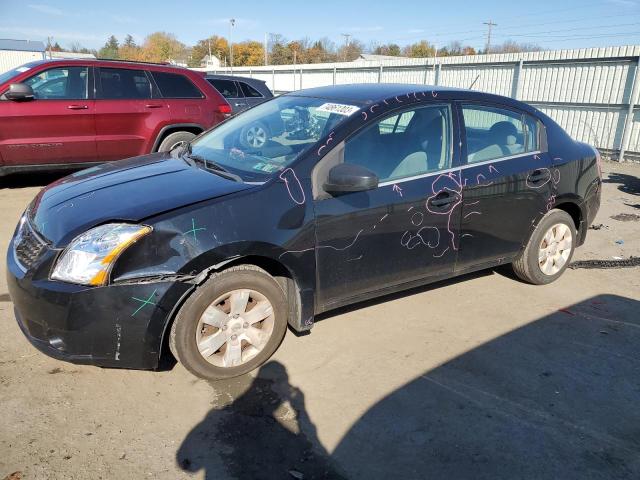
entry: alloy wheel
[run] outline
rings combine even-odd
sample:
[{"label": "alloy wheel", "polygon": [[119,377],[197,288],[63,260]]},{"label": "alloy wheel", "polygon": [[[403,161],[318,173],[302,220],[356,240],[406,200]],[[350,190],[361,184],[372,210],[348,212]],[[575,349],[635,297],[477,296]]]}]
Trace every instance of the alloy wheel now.
[{"label": "alloy wheel", "polygon": [[538,256],[538,263],[541,271],[546,275],[552,276],[558,273],[566,263],[570,257],[573,246],[573,242],[571,230],[568,226],[562,223],[558,223],[549,228],[543,237],[540,244]]},{"label": "alloy wheel", "polygon": [[252,126],[247,130],[246,135],[246,140],[249,146],[256,148],[262,147],[266,143],[267,139],[267,134],[263,127],[259,126]]},{"label": "alloy wheel", "polygon": [[249,289],[239,289],[223,294],[208,306],[199,319],[196,331],[196,343],[199,351],[203,358],[210,363],[219,367],[236,367],[249,361],[261,352],[271,337],[274,329],[275,321],[272,305],[266,297],[257,291]]}]

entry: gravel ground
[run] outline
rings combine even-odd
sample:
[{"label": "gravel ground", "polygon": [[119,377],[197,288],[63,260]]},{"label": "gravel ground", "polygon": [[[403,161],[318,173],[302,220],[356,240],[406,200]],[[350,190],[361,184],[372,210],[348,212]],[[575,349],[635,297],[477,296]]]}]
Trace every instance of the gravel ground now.
[{"label": "gravel ground", "polygon": [[[257,372],[232,381],[212,383],[196,380],[179,365],[169,365],[160,372],[130,371],[73,365],[51,359],[36,351],[21,334],[14,320],[2,261],[0,275],[0,479],[199,478],[363,478],[566,478],[640,478],[640,268],[576,268],[551,285],[535,288],[512,279],[507,269],[489,270],[325,315],[310,335],[298,338],[289,333],[272,361]],[[640,256],[640,165],[607,163],[602,207],[584,246],[576,253],[575,260],[612,260]],[[0,189],[0,250],[5,251],[18,217],[40,186],[54,179],[51,175],[5,179],[6,188]]]}]

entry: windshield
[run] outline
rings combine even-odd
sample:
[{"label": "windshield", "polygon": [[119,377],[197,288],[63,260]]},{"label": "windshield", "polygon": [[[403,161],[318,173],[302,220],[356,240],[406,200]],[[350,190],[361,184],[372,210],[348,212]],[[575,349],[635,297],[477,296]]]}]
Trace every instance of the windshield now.
[{"label": "windshield", "polygon": [[350,115],[356,112],[361,107],[354,105],[333,103],[325,99],[292,96],[285,95],[261,104],[229,120],[190,144],[190,156],[208,161],[231,173],[240,176],[243,181],[265,181],[276,173],[282,171]]},{"label": "windshield", "polygon": [[7,71],[0,74],[0,85],[6,82],[19,74],[27,71],[38,63],[33,62],[32,63],[28,63],[16,68]]}]

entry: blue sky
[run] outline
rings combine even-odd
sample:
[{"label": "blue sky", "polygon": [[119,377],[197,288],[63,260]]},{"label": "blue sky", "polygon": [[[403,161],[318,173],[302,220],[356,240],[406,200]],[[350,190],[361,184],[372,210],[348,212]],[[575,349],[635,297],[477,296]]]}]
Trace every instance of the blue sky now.
[{"label": "blue sky", "polygon": [[486,28],[482,23],[491,20],[498,24],[493,31],[495,44],[509,39],[521,42],[536,43],[547,49],[640,44],[640,0],[624,0],[578,1],[538,0],[534,2],[507,0],[464,2],[452,0],[445,1],[413,0],[390,2],[334,0],[312,1],[305,0],[272,2],[251,0],[218,2],[212,1],[153,1],[110,0],[106,2],[66,0],[0,0],[0,38],[43,40],[50,35],[64,47],[75,41],[89,48],[100,48],[111,33],[122,39],[129,32],[140,43],[148,33],[160,30],[174,33],[182,42],[189,44],[213,34],[228,36],[230,18],[236,18],[233,41],[252,39],[263,41],[265,33],[279,33],[288,39],[327,37],[337,44],[344,42],[343,33],[348,33],[365,44],[393,42],[403,45],[426,38],[440,46],[457,39],[476,47],[484,47]]}]

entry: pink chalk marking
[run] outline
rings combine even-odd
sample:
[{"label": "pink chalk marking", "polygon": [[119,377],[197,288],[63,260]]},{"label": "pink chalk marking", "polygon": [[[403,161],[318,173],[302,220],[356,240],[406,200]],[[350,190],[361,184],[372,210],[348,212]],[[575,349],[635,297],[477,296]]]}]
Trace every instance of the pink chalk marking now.
[{"label": "pink chalk marking", "polygon": [[439,255],[435,255],[434,253],[433,257],[436,258],[441,258],[449,249],[449,247],[448,247]]},{"label": "pink chalk marking", "polygon": [[321,154],[322,149],[326,148],[326,145],[321,145],[323,146],[320,146],[317,152],[317,155],[320,156]]},{"label": "pink chalk marking", "polygon": [[499,173],[499,172],[493,165],[489,165],[489,173],[493,172],[492,171],[492,169],[495,173]]},{"label": "pink chalk marking", "polygon": [[369,108],[370,113],[373,113],[375,108],[379,106],[378,104],[374,104],[376,105],[371,106],[370,110]]},{"label": "pink chalk marking", "polygon": [[402,189],[399,185],[395,184],[393,184],[392,189],[394,192],[398,193],[400,197],[403,197]]},{"label": "pink chalk marking", "polygon": [[[287,168],[280,173],[279,178],[284,181],[289,195],[292,200],[295,204],[301,205],[305,203],[306,199],[304,191],[302,186],[297,176],[292,168]],[[299,201],[293,193],[287,176],[290,171],[292,178],[296,183],[302,198]]]},{"label": "pink chalk marking", "polygon": [[434,99],[435,98],[438,96],[438,93],[434,91],[431,92]]},{"label": "pink chalk marking", "polygon": [[465,219],[472,215],[477,214],[481,214],[481,212],[476,211],[472,211],[470,212],[463,217]]},{"label": "pink chalk marking", "polygon": [[405,103],[401,101],[398,97],[397,95],[395,98],[398,103]]},{"label": "pink chalk marking", "polygon": [[363,121],[366,121],[367,119],[367,113],[365,112],[361,112],[364,118],[363,117]]}]

